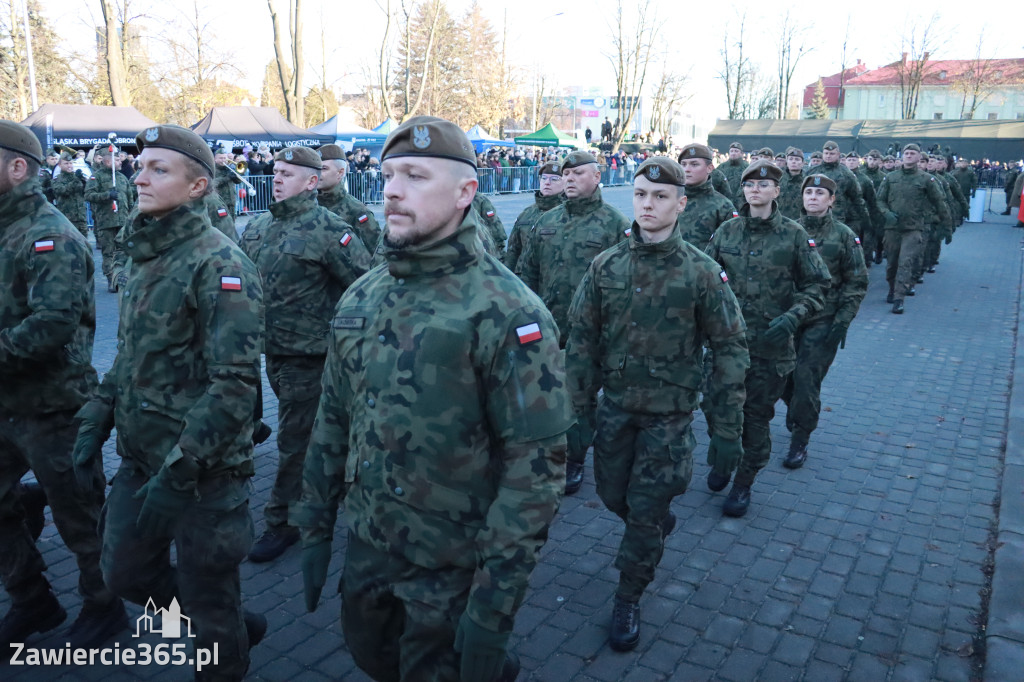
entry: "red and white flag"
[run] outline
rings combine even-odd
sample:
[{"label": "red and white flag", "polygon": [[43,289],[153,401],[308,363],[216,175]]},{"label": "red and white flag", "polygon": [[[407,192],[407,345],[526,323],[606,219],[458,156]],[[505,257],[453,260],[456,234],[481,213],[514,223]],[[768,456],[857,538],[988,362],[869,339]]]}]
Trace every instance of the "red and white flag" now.
[{"label": "red and white flag", "polygon": [[241,291],[242,285],[240,277],[222,276],[221,279],[221,290],[237,291]]},{"label": "red and white flag", "polygon": [[533,323],[517,328],[516,331],[520,344],[524,344],[541,339],[542,335],[539,325],[540,324]]},{"label": "red and white flag", "polygon": [[54,240],[42,240],[34,242],[34,251],[37,253],[45,252],[49,252],[54,250],[55,246]]}]

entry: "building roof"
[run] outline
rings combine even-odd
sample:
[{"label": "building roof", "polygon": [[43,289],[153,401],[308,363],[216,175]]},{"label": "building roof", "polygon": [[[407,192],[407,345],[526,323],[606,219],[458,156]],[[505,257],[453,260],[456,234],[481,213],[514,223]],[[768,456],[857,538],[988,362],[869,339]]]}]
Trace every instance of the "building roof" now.
[{"label": "building roof", "polygon": [[[840,82],[845,87],[851,80],[867,71],[866,65],[857,60],[857,64],[848,68],[843,72],[839,72],[829,76],[819,77],[823,84],[829,107],[834,109],[842,105],[840,97]],[[817,80],[804,88],[803,107],[808,108],[812,106],[814,95],[817,85]]]},{"label": "building roof", "polygon": [[[984,73],[987,81],[995,84],[1018,84],[1024,76],[1024,58],[979,60],[928,60],[925,54],[926,61],[922,85],[931,86],[946,86],[951,85],[964,76],[973,73]],[[900,65],[906,61],[906,52],[903,59],[882,67],[866,72],[847,81],[846,86],[888,86],[900,84]]]}]

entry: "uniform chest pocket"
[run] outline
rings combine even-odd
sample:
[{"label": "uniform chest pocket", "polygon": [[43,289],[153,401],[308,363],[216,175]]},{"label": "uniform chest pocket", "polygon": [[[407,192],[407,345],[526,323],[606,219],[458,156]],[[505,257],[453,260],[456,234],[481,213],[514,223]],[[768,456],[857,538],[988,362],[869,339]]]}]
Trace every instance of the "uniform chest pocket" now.
[{"label": "uniform chest pocket", "polygon": [[589,230],[586,235],[586,239],[585,243],[586,247],[590,248],[603,249],[604,243],[601,232],[597,230]]},{"label": "uniform chest pocket", "polygon": [[282,241],[282,252],[286,254],[298,257],[304,256],[306,249],[306,240],[293,238]]},{"label": "uniform chest pocket", "polygon": [[722,246],[718,249],[720,253],[735,256],[740,256],[740,250],[738,247]]}]

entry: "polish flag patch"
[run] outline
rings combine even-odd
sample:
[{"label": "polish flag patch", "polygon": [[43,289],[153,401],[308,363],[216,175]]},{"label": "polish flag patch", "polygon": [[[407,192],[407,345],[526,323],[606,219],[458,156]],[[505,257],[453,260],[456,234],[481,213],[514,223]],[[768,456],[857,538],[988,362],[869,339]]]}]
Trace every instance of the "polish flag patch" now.
[{"label": "polish flag patch", "polygon": [[358,223],[365,223],[368,219],[368,215],[366,214],[362,214],[357,220]]},{"label": "polish flag patch", "polygon": [[542,334],[538,324],[536,322],[516,328],[516,332],[521,345],[529,343],[538,340],[542,339]]},{"label": "polish flag patch", "polygon": [[221,289],[231,291],[241,291],[242,287],[241,279],[239,277],[225,276],[221,276]]},{"label": "polish flag patch", "polygon": [[861,241],[858,236],[857,238],[855,235],[855,242],[857,245],[861,245]]},{"label": "polish flag patch", "polygon": [[489,218],[493,217],[495,215],[495,211],[491,210],[493,211],[488,211],[486,212],[486,216]]},{"label": "polish flag patch", "polygon": [[732,214],[734,218],[739,217],[739,216],[738,212],[734,210],[732,213]]},{"label": "polish flag patch", "polygon": [[723,283],[727,283],[729,281],[726,273],[724,270],[720,271],[720,277],[723,282]]},{"label": "polish flag patch", "polygon": [[54,251],[55,245],[53,240],[42,240],[34,242],[34,252],[38,253]]},{"label": "polish flag patch", "polygon": [[816,244],[814,240],[812,239],[808,239],[807,241],[809,246],[812,248],[816,248]]},{"label": "polish flag patch", "polygon": [[352,238],[350,234],[347,231],[339,241],[342,246],[347,246],[351,242]]},{"label": "polish flag patch", "polygon": [[624,230],[625,237],[626,236],[628,237],[631,236],[632,230],[631,228],[628,228]]},{"label": "polish flag patch", "polygon": [[229,214],[228,213],[226,209],[227,208],[221,207],[217,209],[217,213],[219,217],[223,218],[227,216]]}]

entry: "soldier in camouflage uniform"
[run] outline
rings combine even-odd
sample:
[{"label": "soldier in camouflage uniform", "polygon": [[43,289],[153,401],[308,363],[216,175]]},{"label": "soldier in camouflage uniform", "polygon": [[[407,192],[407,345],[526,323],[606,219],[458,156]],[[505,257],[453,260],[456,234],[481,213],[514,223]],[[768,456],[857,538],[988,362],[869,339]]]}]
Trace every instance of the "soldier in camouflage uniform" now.
[{"label": "soldier in camouflage uniform", "polygon": [[[575,151],[565,157],[561,165],[567,201],[542,215],[531,235],[517,272],[525,283],[540,296],[558,326],[560,347],[564,347],[568,334],[568,309],[574,294],[587,269],[597,254],[629,236],[630,223],[618,210],[603,201],[600,188],[600,172],[596,158],[587,152]],[[585,456],[593,437],[595,404],[577,414],[577,421],[567,435],[566,495],[574,494],[582,485]]]},{"label": "soldier in camouflage uniform", "polygon": [[275,155],[273,197],[270,210],[251,221],[241,236],[242,249],[260,270],[266,302],[265,352],[268,379],[278,401],[278,465],[274,485],[264,512],[266,528],[248,556],[251,562],[266,562],[276,558],[299,539],[298,529],[288,525],[288,505],[300,497],[302,481],[302,465],[316,412],[328,342],[329,322],[335,305],[347,288],[370,268],[370,256],[351,226],[333,213],[317,204],[315,192],[323,162],[315,150],[289,146]]},{"label": "soldier in camouflage uniform", "polygon": [[594,457],[597,491],[604,504],[626,523],[614,565],[621,571],[613,611],[609,645],[620,652],[634,648],[639,640],[639,599],[654,577],[668,535],[677,521],[669,508],[674,497],[685,492],[690,481],[695,440],[690,429],[701,383],[703,346],[706,341],[715,354],[716,439],[727,442],[738,452],[742,429],[745,373],[749,365],[742,313],[720,266],[682,237],[675,218],[688,204],[683,167],[663,156],[646,160],[634,175],[634,219],[630,238],[599,255],[591,264],[574,297],[570,313],[570,332],[566,350],[566,372],[574,406],[579,412],[597,400],[598,390],[605,390],[597,411]]},{"label": "soldier in camouflage uniform", "polygon": [[26,525],[26,512],[19,498],[18,482],[31,469],[49,500],[55,525],[77,561],[83,609],[69,632],[72,647],[94,647],[128,626],[124,605],[104,584],[99,564],[101,545],[97,533],[105,483],[100,462],[93,462],[78,483],[70,457],[78,428],[74,417],[98,382],[91,363],[95,323],[92,255],[87,242],[44,197],[37,177],[43,151],[31,130],[11,121],[0,120],[0,282],[0,410],[0,577],[11,601],[11,608],[0,623],[0,646],[23,642],[34,633],[52,630],[67,618],[44,574],[46,565]]},{"label": "soldier in camouflage uniform", "polygon": [[897,168],[896,158],[892,155],[888,154],[883,157],[882,162],[882,168],[884,175],[898,169]]},{"label": "soldier in camouflage uniform", "polygon": [[933,154],[930,158],[931,172],[944,181],[949,188],[953,198],[953,202],[950,206],[953,230],[958,227],[969,214],[969,204],[967,196],[962,190],[960,182],[954,178],[952,174],[947,173],[947,162],[944,156]]},{"label": "soldier in camouflage uniform", "polygon": [[881,264],[884,254],[884,242],[885,221],[877,202],[877,192],[886,174],[882,167],[883,157],[877,149],[871,149],[866,156],[866,167],[862,173],[871,181],[874,190],[875,206],[878,212],[875,219],[879,221],[874,224],[875,231],[870,242],[861,241],[865,252],[865,262],[871,257],[875,264]]},{"label": "soldier in camouflage uniform", "polygon": [[884,218],[878,208],[875,187],[872,181],[865,173],[859,155],[854,151],[850,151],[845,158],[845,164],[858,180],[867,211],[867,220],[863,225],[863,231],[859,238],[865,254],[865,267],[870,267],[874,253],[870,245],[878,242],[884,232]]},{"label": "soldier in camouflage uniform", "polygon": [[921,154],[924,161],[924,171],[932,175],[941,186],[950,216],[950,221],[946,223],[934,223],[926,238],[924,254],[919,264],[919,269],[916,273],[917,277],[917,283],[922,283],[924,272],[934,273],[941,253],[942,242],[951,243],[953,234],[961,219],[962,204],[957,199],[951,186],[958,183],[951,182],[940,170],[945,168],[945,159],[937,155],[929,155]]},{"label": "soldier in camouflage uniform", "polygon": [[[492,247],[487,251],[501,259],[504,253],[507,235],[506,231],[491,201],[485,195],[477,193],[473,199],[473,209],[477,212],[480,223],[485,229]],[[484,240],[485,246],[488,240]]]},{"label": "soldier in camouflage uniform", "polygon": [[43,193],[48,202],[53,202],[55,198],[52,185],[54,168],[57,166],[59,157],[56,151],[50,151],[46,154],[45,163],[40,166],[38,173]]},{"label": "soldier in camouflage uniform", "polygon": [[[758,472],[767,465],[771,452],[769,424],[774,415],[774,406],[783,393],[787,377],[795,365],[794,336],[802,321],[822,310],[825,291],[831,276],[817,253],[814,242],[799,225],[780,214],[775,201],[782,172],[773,163],[762,161],[750,165],[743,176],[747,205],[740,210],[740,217],[727,222],[717,230],[705,252],[723,267],[742,308],[747,327],[746,335],[751,365],[746,376],[746,398],[743,409],[742,457],[736,470],[735,480],[723,508],[725,515],[738,517],[745,515],[750,503],[751,487]],[[718,399],[713,391],[706,391],[702,405],[713,437],[718,431],[713,406]],[[722,490],[729,482],[729,474],[713,468],[708,476],[707,486],[714,491]],[[717,357],[706,364],[715,367]]]},{"label": "soldier in camouflage uniform", "polygon": [[227,207],[230,219],[233,223],[235,219],[235,211],[238,198],[237,185],[241,184],[241,180],[234,169],[230,167],[231,159],[230,150],[221,147],[215,155],[215,176],[214,185],[223,205]]},{"label": "soldier in camouflage uniform", "polygon": [[73,169],[71,156],[66,153],[62,153],[60,160],[61,173],[53,179],[52,186],[56,207],[78,230],[83,236],[88,237],[88,231],[85,206],[84,191],[87,181],[82,171]]},{"label": "soldier in camouflage uniform", "polygon": [[851,228],[863,241],[864,231],[870,220],[868,215],[859,180],[842,162],[842,155],[836,142],[827,140],[822,149],[822,163],[814,168],[813,173],[825,175],[836,183],[835,202],[832,209],[833,218]]},{"label": "soldier in camouflage uniform", "polygon": [[[248,651],[265,633],[266,619],[242,610],[239,565],[252,543],[253,527],[248,505],[249,479],[253,474],[252,418],[259,374],[262,292],[257,268],[226,236],[211,228],[201,196],[212,189],[214,157],[199,135],[178,126],[163,125],[142,131],[135,140],[141,150],[138,213],[125,231],[128,281],[121,295],[118,352],[96,394],[78,414],[82,422],[74,455],[76,468],[99,463],[102,444],[115,426],[120,467],[114,478],[105,509],[101,564],[106,582],[114,592],[142,606],[151,600],[158,610],[168,608],[175,599],[195,630],[195,647],[219,651],[219,662],[196,673],[196,680],[241,680],[248,666]],[[176,549],[176,566],[169,562],[172,542]]]},{"label": "soldier in camouflage uniform", "polygon": [[339,145],[331,144],[323,146],[318,150],[323,161],[321,179],[317,189],[317,200],[320,205],[338,216],[352,227],[368,250],[374,248],[380,237],[381,231],[373,212],[364,204],[346,191],[344,181],[347,169],[347,163],[344,150]]},{"label": "soldier in camouflage uniform", "polygon": [[882,182],[878,195],[878,203],[886,222],[885,242],[887,266],[886,275],[889,286],[887,301],[893,304],[892,312],[898,315],[904,313],[904,298],[913,287],[919,262],[923,256],[925,232],[931,222],[948,223],[950,218],[943,191],[934,177],[917,168],[921,154],[919,146],[913,143],[904,146],[902,157],[903,165],[901,169],[888,174]]},{"label": "soldier in camouflage uniform", "polygon": [[782,397],[787,406],[786,426],[792,435],[788,454],[782,465],[792,470],[805,464],[810,435],[817,427],[821,406],[820,394],[821,386],[839,348],[844,348],[847,332],[867,291],[868,278],[860,241],[850,228],[834,220],[830,211],[834,199],[835,183],[824,175],[810,175],[804,182],[804,213],[799,222],[815,243],[817,251],[829,270],[831,281],[825,293],[823,310],[805,318],[795,337],[796,364]]},{"label": "soldier in camouflage uniform", "polygon": [[506,249],[503,260],[506,266],[515,273],[520,258],[530,234],[542,214],[560,204],[566,199],[562,192],[563,182],[560,169],[560,165],[556,162],[547,162],[539,168],[538,175],[540,182],[540,189],[535,192],[535,203],[525,208],[517,218],[509,235]]},{"label": "soldier in camouflage uniform", "polygon": [[470,208],[477,183],[473,148],[462,129],[442,119],[420,116],[409,119],[391,133],[382,153],[387,230],[386,265],[374,269],[344,294],[332,321],[323,392],[304,468],[302,502],[293,505],[291,519],[303,532],[303,580],[307,609],[315,611],[327,576],[337,512],[343,501],[350,528],[340,589],[345,642],[358,666],[376,680],[514,680],[519,666],[506,655],[507,642],[564,484],[565,431],[573,420],[555,324],[539,298],[480,246],[478,217]]},{"label": "soldier in camouflage uniform", "polygon": [[712,168],[710,176],[710,180],[714,189],[727,198],[734,196],[734,191],[724,173],[717,168]]},{"label": "soldier in camouflage uniform", "polygon": [[695,143],[686,146],[681,150],[678,160],[685,174],[685,195],[687,199],[685,211],[679,213],[677,220],[682,239],[702,250],[709,241],[711,236],[720,224],[738,215],[731,201],[713,188],[709,175],[713,170],[711,150],[707,146]]},{"label": "soldier in camouflage uniform", "polygon": [[118,291],[113,279],[118,258],[118,247],[115,237],[122,227],[128,222],[133,206],[131,199],[132,195],[127,179],[120,173],[111,171],[112,156],[107,145],[95,149],[94,158],[97,167],[92,176],[87,182],[84,192],[85,199],[91,205],[95,238],[101,252],[102,260],[102,271],[107,281],[109,293]]},{"label": "soldier in camouflage uniform", "polygon": [[203,202],[207,211],[207,215],[213,227],[225,235],[233,242],[238,243],[238,235],[234,221],[231,216],[232,211],[223,203],[219,195],[215,192],[210,192],[203,197]]},{"label": "soldier in camouflage uniform", "polygon": [[818,167],[822,164],[823,158],[821,151],[815,150],[810,154],[808,164],[804,171],[805,175],[817,171],[812,171],[809,169],[814,169]]},{"label": "soldier in camouflage uniform", "polygon": [[955,168],[951,175],[959,184],[961,189],[961,193],[968,201],[975,196],[978,185],[978,176],[969,165],[967,159],[961,158],[956,161]]},{"label": "soldier in camouflage uniform", "polygon": [[744,159],[743,145],[738,142],[733,142],[730,146],[728,152],[728,159],[725,163],[721,164],[718,168],[725,176],[731,189],[734,194],[726,196],[731,200],[735,206],[739,206],[743,198],[743,192],[741,186],[741,176],[748,166],[748,164]]},{"label": "soldier in camouflage uniform", "polygon": [[788,147],[786,153],[786,165],[780,183],[780,194],[777,202],[780,213],[785,217],[796,221],[801,217],[803,209],[802,188],[805,177],[803,172],[804,166],[804,159],[802,150],[794,147]]}]

